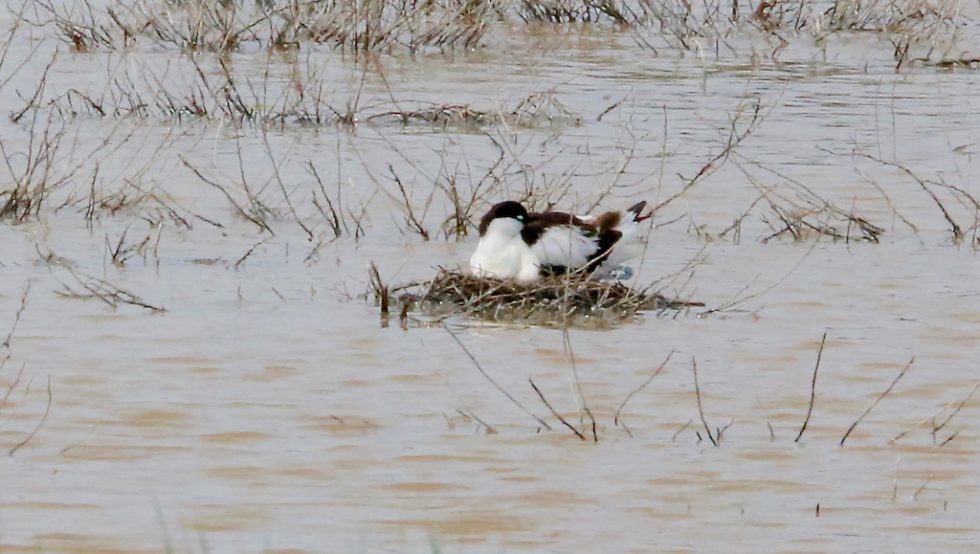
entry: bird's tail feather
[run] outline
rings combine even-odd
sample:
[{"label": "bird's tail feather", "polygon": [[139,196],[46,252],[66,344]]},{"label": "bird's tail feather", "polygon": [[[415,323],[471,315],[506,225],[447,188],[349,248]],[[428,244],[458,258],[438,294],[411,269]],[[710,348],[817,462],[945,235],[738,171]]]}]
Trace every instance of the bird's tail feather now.
[{"label": "bird's tail feather", "polygon": [[641,201],[626,209],[626,213],[632,214],[632,217],[624,217],[614,228],[620,235],[619,239],[611,249],[604,264],[608,268],[615,268],[641,255],[644,249],[641,223],[652,217],[652,212],[646,214],[642,213],[646,207],[646,201]]},{"label": "bird's tail feather", "polygon": [[647,203],[645,200],[637,203],[627,209],[626,211],[633,214],[633,222],[639,223],[652,217],[653,213],[652,211],[644,216],[642,213]]}]

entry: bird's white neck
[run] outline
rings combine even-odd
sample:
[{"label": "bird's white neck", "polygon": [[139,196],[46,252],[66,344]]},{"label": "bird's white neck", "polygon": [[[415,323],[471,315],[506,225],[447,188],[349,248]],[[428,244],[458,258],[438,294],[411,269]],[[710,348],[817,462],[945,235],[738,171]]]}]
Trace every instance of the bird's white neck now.
[{"label": "bird's white neck", "polygon": [[498,218],[491,222],[481,240],[487,240],[491,242],[507,242],[519,236],[523,227],[523,223],[513,218]]}]

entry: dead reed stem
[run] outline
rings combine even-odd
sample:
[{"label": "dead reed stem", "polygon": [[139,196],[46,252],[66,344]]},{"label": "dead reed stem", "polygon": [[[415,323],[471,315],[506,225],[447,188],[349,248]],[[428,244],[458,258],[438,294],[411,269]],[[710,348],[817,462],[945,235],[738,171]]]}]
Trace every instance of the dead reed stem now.
[{"label": "dead reed stem", "polygon": [[927,181],[921,178],[905,166],[894,162],[890,162],[869,154],[858,152],[854,152],[854,154],[877,162],[884,165],[898,169],[910,177],[919,185],[922,190],[928,194],[942,214],[947,223],[950,225],[954,240],[954,242],[959,242],[964,236],[962,229],[954,220],[951,215],[937,195],[927,185]]},{"label": "dead reed stem", "polygon": [[910,360],[890,384],[861,415],[857,420],[852,423],[845,433],[840,441],[840,446],[843,446],[847,438],[856,427],[870,412],[893,388],[905,374],[914,362],[915,358],[913,356]]},{"label": "dead reed stem", "polygon": [[960,433],[960,430],[957,430],[939,444],[939,447],[945,446],[947,444],[957,437]]},{"label": "dead reed stem", "polygon": [[283,198],[290,212],[297,224],[303,231],[306,235],[309,242],[313,242],[314,234],[310,229],[302,220],[297,213],[288,193],[284,182],[280,174],[279,167],[282,161],[276,159],[272,151],[272,147],[269,143],[268,136],[266,129],[262,128],[261,132],[266,152],[269,158],[270,164],[273,170],[273,175],[283,196]]},{"label": "dead reed stem", "polygon": [[919,494],[922,493],[931,482],[935,476],[934,474],[930,474],[926,481],[911,495],[911,500],[916,500]]},{"label": "dead reed stem", "polygon": [[[936,434],[941,430],[957,415],[973,396],[980,386],[980,380],[974,386],[969,393],[946,418],[938,425],[933,428],[931,432],[934,441],[935,443]],[[951,439],[952,437],[946,441]]]},{"label": "dead reed stem", "polygon": [[751,135],[762,122],[761,104],[757,103],[753,106],[751,117],[746,127],[739,132],[738,125],[743,112],[741,105],[730,120],[730,128],[727,140],[721,151],[704,164],[692,178],[686,179],[682,175],[678,175],[685,183],[680,190],[655,206],[652,211],[656,212],[668,205],[685,194],[693,187],[707,177],[714,173],[728,158],[735,148]]},{"label": "dead reed stem", "polygon": [[151,304],[146,302],[136,295],[103,279],[97,278],[75,270],[63,263],[59,263],[58,258],[50,251],[47,256],[42,257],[47,263],[60,265],[74,278],[77,283],[86,293],[79,292],[63,282],[61,283],[65,290],[55,293],[66,298],[97,299],[115,310],[121,303],[147,309],[155,313],[162,313],[167,311],[165,307]]},{"label": "dead reed stem", "polygon": [[27,306],[31,287],[31,283],[28,281],[23,290],[21,296],[20,303],[15,313],[13,322],[9,331],[4,340],[0,345],[0,348],[10,349],[11,340],[15,333],[21,317]]},{"label": "dead reed stem", "polygon": [[441,326],[448,333],[464,352],[473,364],[476,369],[500,392],[522,411],[527,415],[531,417],[547,430],[552,431],[553,429],[549,424],[526,408],[485,371],[472,353],[459,338],[449,327],[444,321]]},{"label": "dead reed stem", "polygon": [[239,271],[243,267],[248,258],[255,252],[257,248],[261,246],[271,239],[267,237],[259,241],[258,241],[248,248],[245,253],[241,256],[230,266]]},{"label": "dead reed stem", "polygon": [[12,456],[22,447],[29,443],[33,439],[43,426],[47,419],[49,414],[52,402],[52,393],[50,376],[48,376],[47,383],[47,401],[45,410],[43,415],[36,427],[32,430],[28,436],[9,450],[8,455]]},{"label": "dead reed stem", "polygon": [[[341,196],[341,191],[340,180],[338,179],[335,203],[330,197],[326,190],[324,183],[314,165],[312,160],[307,160],[307,166],[311,174],[314,178],[329,212],[329,215],[319,203],[315,191],[313,194],[313,204],[321,214],[334,235],[334,239],[338,239],[345,233],[349,235],[350,231],[347,220],[344,214]],[[338,154],[338,166],[340,156]],[[338,141],[338,151],[339,149],[339,139]]]},{"label": "dead reed stem", "polygon": [[[888,441],[888,444],[892,444],[903,438],[916,429],[931,421],[932,425],[930,432],[935,445],[937,432],[945,427],[950,421],[969,401],[980,386],[980,381],[978,381],[967,395],[960,402],[951,401],[938,409],[932,414],[909,426]],[[947,410],[954,405],[956,403],[956,408],[939,424],[936,423],[936,419],[939,415]]]},{"label": "dead reed stem", "polygon": [[808,408],[804,421],[798,434],[794,440],[795,444],[799,442],[807,427],[813,410],[815,399],[815,389],[817,380],[817,376],[824,347],[827,336],[827,332],[824,332],[822,338],[818,351],[812,378],[810,396]]},{"label": "dead reed stem", "polygon": [[376,264],[372,261],[369,267],[369,278],[376,298],[380,305],[381,326],[387,328],[390,314],[390,288],[383,282]]},{"label": "dead reed stem", "polygon": [[694,382],[698,412],[705,431],[712,445],[717,447],[718,443],[716,439],[713,435],[708,424],[703,410],[701,392],[698,379],[696,359],[692,356],[692,369],[694,377]]},{"label": "dead reed stem", "polygon": [[592,437],[594,442],[598,442],[596,420],[587,404],[584,394],[582,390],[577,368],[575,357],[571,342],[570,335],[566,321],[563,327],[563,346],[564,352],[570,364],[571,374],[574,386],[574,390],[576,397],[580,403],[581,411],[588,417],[591,422]]},{"label": "dead reed stem", "polygon": [[[10,386],[9,386],[2,399],[0,399],[0,410],[2,410],[6,405],[12,392],[17,386],[20,382],[23,376],[23,373],[27,365],[22,364],[18,372]],[[8,357],[4,357],[3,364],[7,361]]]},{"label": "dead reed stem", "polygon": [[747,293],[758,278],[758,276],[754,279],[745,285],[728,300],[717,307],[697,313],[699,317],[704,317],[717,312],[733,310],[738,306],[748,301],[759,297],[772,290],[787,280],[803,263],[811,254],[814,250],[819,242],[819,237],[811,243],[809,247],[790,269],[778,279],[770,284],[754,292]]},{"label": "dead reed stem", "polygon": [[497,434],[497,430],[482,419],[478,416],[471,410],[464,411],[460,409],[456,409],[456,412],[463,416],[464,420],[472,419],[476,421],[478,424],[477,430],[481,425],[485,430],[485,434]]},{"label": "dead reed stem", "polygon": [[[252,209],[248,210],[244,207],[228,192],[226,188],[203,174],[200,170],[192,165],[183,155],[178,155],[180,161],[193,173],[206,184],[220,191],[233,207],[240,216],[254,224],[262,230],[267,231],[274,237],[275,233],[265,220],[264,216],[256,215]],[[253,206],[261,204],[248,189],[246,184],[246,191]]]},{"label": "dead reed stem", "polygon": [[736,419],[732,416],[727,423],[723,427],[719,428],[716,427],[715,437],[719,444],[721,443],[725,432],[732,426]]},{"label": "dead reed stem", "polygon": [[[8,55],[13,44],[18,43],[14,39],[25,20],[24,15],[30,3],[25,0],[16,12],[10,10],[11,23],[4,40],[0,40],[0,69],[2,69],[8,59]],[[37,40],[34,44],[26,56],[4,78],[0,78],[0,91],[18,74],[18,72],[30,62],[39,48],[44,44],[44,41]]]},{"label": "dead reed stem", "polygon": [[677,437],[693,423],[693,420],[689,420],[685,424],[678,429],[672,436],[671,441],[675,442]]},{"label": "dead reed stem", "polygon": [[532,388],[551,413],[565,426],[570,430],[580,439],[584,441],[588,439],[577,429],[565,420],[552,406],[548,401],[540,390],[530,377],[528,380]]},{"label": "dead reed stem", "polygon": [[[764,215],[763,219],[773,231],[760,239],[764,243],[788,233],[796,241],[803,241],[811,232],[837,240],[878,243],[885,230],[855,212],[854,208],[844,209],[819,195],[812,188],[781,171],[768,165],[733,152],[733,163],[760,193],[742,216],[719,236],[723,236],[733,228],[739,229],[741,220],[763,199],[777,221],[772,222]],[[767,185],[759,181],[740,160],[745,162],[781,179],[788,185],[792,196],[781,192],[776,185]]]},{"label": "dead reed stem", "polygon": [[935,418],[949,408],[955,402],[949,402],[935,411],[932,415],[926,417],[904,429],[894,437],[888,441],[888,444],[892,444],[903,438],[916,429],[931,421],[935,426]]},{"label": "dead reed stem", "polygon": [[652,381],[664,368],[675,352],[675,350],[671,350],[663,361],[652,373],[646,380],[628,394],[615,412],[614,417],[614,424],[619,426],[620,420],[620,414],[628,402],[633,396],[641,391],[652,382]]}]

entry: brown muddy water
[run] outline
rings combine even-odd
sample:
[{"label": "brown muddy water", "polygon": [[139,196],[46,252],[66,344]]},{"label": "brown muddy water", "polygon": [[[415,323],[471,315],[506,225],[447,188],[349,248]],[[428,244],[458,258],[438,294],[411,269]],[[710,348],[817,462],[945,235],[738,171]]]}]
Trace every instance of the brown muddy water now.
[{"label": "brown muddy water", "polygon": [[[122,89],[189,98],[199,78],[189,58],[164,47],[72,53],[50,25],[18,29],[0,74],[0,108],[5,115],[22,111],[53,58],[37,108],[0,124],[5,155],[0,190],[9,190],[47,133],[62,133],[49,180],[65,177],[35,214],[0,224],[0,340],[13,328],[25,289],[27,301],[0,361],[0,552],[975,552],[980,544],[980,393],[980,262],[976,232],[980,142],[980,73],[974,68],[915,66],[897,72],[888,40],[867,34],[793,42],[775,62],[759,37],[733,38],[734,50],[718,56],[647,51],[627,31],[500,24],[481,49],[452,55],[384,56],[367,66],[330,49],[304,46],[296,56],[243,49],[224,60],[257,104],[285,111],[282,91],[320,75],[324,106],[356,113],[357,125],[312,123],[293,114],[264,126],[223,116],[212,96],[207,117],[168,115],[159,109],[101,115],[69,90],[101,99],[103,112],[126,103]],[[759,105],[757,126],[715,170],[658,210],[633,281],[704,302],[706,307],[569,332],[574,368],[560,330],[452,317],[446,322],[495,382],[553,429],[547,430],[492,386],[442,326],[381,324],[369,291],[367,267],[373,261],[391,284],[419,279],[467,260],[476,238],[440,232],[450,207],[447,182],[474,198],[472,219],[497,200],[524,195],[575,209],[669,200],[726,146],[733,118],[740,134]],[[382,115],[445,104],[465,105],[488,114],[483,122],[442,125]],[[520,122],[507,115],[536,92],[552,101],[546,113]],[[123,289],[157,310],[90,297],[100,282]],[[882,228],[878,243],[863,241],[857,227],[824,208],[830,204]],[[411,229],[394,176],[399,177],[428,241]],[[795,240],[775,211],[809,216]],[[317,208],[327,196],[342,215],[337,234]],[[199,55],[200,70],[217,84],[222,73],[214,56]],[[580,440],[550,413],[528,381],[587,439]],[[811,414],[803,437],[819,344],[826,332]],[[240,215],[220,187],[269,227],[266,231]],[[850,240],[815,232],[823,223]],[[962,231],[957,240],[937,201]],[[671,352],[663,371],[637,391]],[[724,231],[746,212],[738,231]]]}]

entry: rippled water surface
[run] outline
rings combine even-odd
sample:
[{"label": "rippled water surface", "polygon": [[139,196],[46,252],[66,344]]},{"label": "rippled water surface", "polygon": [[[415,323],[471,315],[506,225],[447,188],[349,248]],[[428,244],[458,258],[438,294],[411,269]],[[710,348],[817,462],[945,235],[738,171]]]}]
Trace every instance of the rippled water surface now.
[{"label": "rippled water surface", "polygon": [[[55,172],[78,167],[33,216],[0,224],[0,340],[6,337],[28,292],[9,344],[0,348],[0,493],[0,552],[685,552],[974,551],[980,540],[980,395],[970,396],[980,378],[980,261],[976,233],[980,140],[980,72],[922,66],[896,73],[888,41],[861,35],[790,46],[779,61],[751,59],[760,39],[737,39],[740,55],[652,54],[623,30],[498,26],[485,49],[450,56],[386,57],[362,63],[327,49],[303,48],[297,56],[241,51],[224,61],[270,105],[298,72],[320,71],[325,102],[339,111],[356,107],[358,125],[313,125],[292,119],[264,127],[219,117],[102,116],[64,94],[72,88],[112,104],[111,83],[127,71],[141,91],[190,91],[196,74],[190,59],[163,48],[71,53],[47,26],[20,31],[0,75],[0,111],[19,113],[55,54],[40,98],[62,111],[40,110],[0,124],[9,168],[0,173],[0,191],[19,174],[43,129],[65,130]],[[477,198],[469,215],[476,220],[493,201],[530,192],[574,209],[668,200],[723,150],[731,133],[748,129],[758,106],[755,129],[701,181],[658,210],[634,280],[706,305],[594,329],[559,330],[451,317],[445,323],[515,404],[487,379],[443,327],[418,324],[382,326],[369,292],[367,267],[373,261],[390,284],[421,279],[467,260],[477,238],[440,232],[451,206],[445,182]],[[550,115],[524,125],[507,118],[477,125],[403,124],[385,113],[452,103],[503,116],[533,93],[552,100]],[[797,240],[783,228],[774,206],[805,205],[816,211],[826,202],[881,227],[880,243],[862,242],[855,224],[823,211],[807,221],[835,225],[846,241],[804,227]],[[87,290],[101,282],[123,289],[153,308],[101,302]],[[238,214],[232,202],[250,207],[243,181],[268,210],[265,230]],[[324,190],[347,225],[337,238],[320,210]],[[396,175],[430,241],[407,223]],[[581,440],[550,412],[528,380],[585,439]],[[804,433],[818,351],[825,333],[810,419]],[[199,69],[218,79],[219,65],[204,55]],[[162,199],[118,204],[150,192]]]}]

